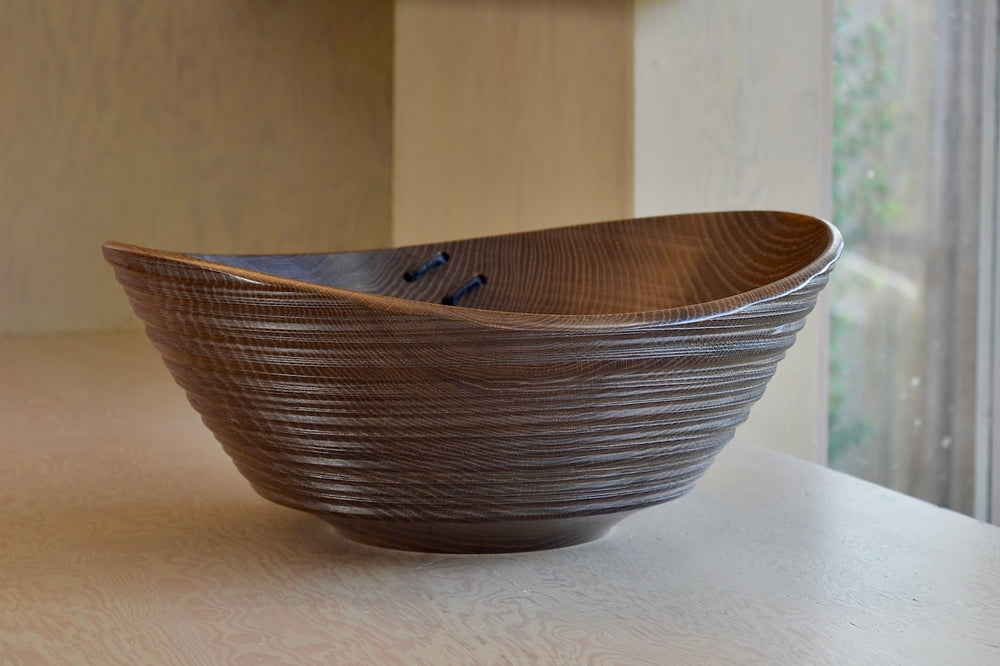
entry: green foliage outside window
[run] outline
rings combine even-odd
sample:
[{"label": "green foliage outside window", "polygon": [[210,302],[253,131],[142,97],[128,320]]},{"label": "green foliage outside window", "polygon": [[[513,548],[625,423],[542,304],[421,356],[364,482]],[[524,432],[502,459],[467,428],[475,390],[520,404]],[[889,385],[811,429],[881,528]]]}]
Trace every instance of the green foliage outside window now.
[{"label": "green foliage outside window", "polygon": [[[833,222],[843,233],[847,252],[863,252],[865,241],[900,217],[900,205],[892,196],[888,155],[894,124],[895,107],[893,92],[897,77],[890,60],[892,23],[857,16],[851,9],[856,3],[845,0],[836,0],[834,30],[832,183],[833,205]],[[845,343],[845,333],[850,324],[834,308],[831,315],[829,431],[829,457],[834,462],[844,451],[873,435],[873,428],[865,419],[846,416],[843,406],[849,386],[850,352]],[[844,294],[835,277],[831,289],[833,299]]]}]

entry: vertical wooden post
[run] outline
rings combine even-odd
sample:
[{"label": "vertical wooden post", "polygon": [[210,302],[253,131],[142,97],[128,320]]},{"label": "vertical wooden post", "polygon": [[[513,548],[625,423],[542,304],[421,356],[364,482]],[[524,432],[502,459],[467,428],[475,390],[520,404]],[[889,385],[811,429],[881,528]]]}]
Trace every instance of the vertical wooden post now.
[{"label": "vertical wooden post", "polygon": [[[730,209],[785,209],[828,218],[830,213],[832,3],[791,0],[739,3],[712,0],[637,0],[635,11],[635,214]],[[826,300],[822,300],[748,420],[738,436],[818,462],[826,461],[827,339]]]},{"label": "vertical wooden post", "polygon": [[394,240],[398,245],[627,217],[631,215],[632,114],[631,103],[632,3],[601,0],[473,0],[467,1],[401,0],[396,3],[394,111]]},{"label": "vertical wooden post", "polygon": [[[746,3],[705,0],[610,2],[605,0],[473,1],[398,0],[396,6],[394,109],[394,242],[405,244],[639,215],[740,208],[781,208],[827,217],[830,211],[830,85],[832,12],[830,0],[814,3],[786,0]],[[826,461],[826,306],[820,305],[741,434],[745,438],[813,460]]]}]

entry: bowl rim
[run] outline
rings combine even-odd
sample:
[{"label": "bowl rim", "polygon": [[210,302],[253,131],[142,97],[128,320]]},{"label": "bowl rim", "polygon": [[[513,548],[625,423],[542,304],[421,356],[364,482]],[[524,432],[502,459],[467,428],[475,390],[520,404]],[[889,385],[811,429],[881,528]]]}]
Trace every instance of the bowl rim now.
[{"label": "bowl rim", "polygon": [[[782,298],[803,289],[830,270],[843,250],[843,238],[838,229],[827,220],[806,214],[776,210],[727,210],[708,213],[691,213],[637,217],[478,237],[496,238],[631,221],[662,220],[703,215],[749,214],[794,217],[824,227],[829,236],[827,246],[812,262],[780,279],[724,298],[667,308],[617,313],[582,314],[542,313],[451,306],[335,287],[235,266],[173,251],[159,250],[123,242],[107,241],[102,246],[106,258],[114,265],[113,255],[123,254],[176,263],[227,275],[253,283],[324,295],[380,311],[387,315],[423,316],[462,322],[495,329],[560,330],[598,331],[603,330],[639,330],[666,325],[691,324],[735,314],[756,305]],[[401,249],[396,247],[349,251],[359,253]],[[231,256],[281,256],[261,253]],[[338,252],[318,252],[310,254],[328,255]],[[311,253],[286,253],[290,256]]]}]

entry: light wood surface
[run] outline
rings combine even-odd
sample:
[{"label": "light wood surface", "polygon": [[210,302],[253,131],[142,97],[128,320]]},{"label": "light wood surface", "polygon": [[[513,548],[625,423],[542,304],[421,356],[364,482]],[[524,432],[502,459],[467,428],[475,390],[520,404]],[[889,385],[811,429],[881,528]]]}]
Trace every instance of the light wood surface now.
[{"label": "light wood surface", "polygon": [[402,0],[396,3],[395,44],[393,200],[394,244],[402,245],[631,217],[631,122],[632,2],[596,0],[473,0],[458,2],[435,0]]},{"label": "light wood surface", "polygon": [[0,664],[416,663],[420,664],[593,663],[996,664],[1000,658],[1000,529],[745,442],[733,442],[689,496],[637,514],[600,541],[572,548],[513,555],[442,556],[373,549],[343,540],[321,520],[271,504],[254,494],[197,418],[141,333],[0,339],[0,623]]},{"label": "light wood surface", "polygon": [[[634,170],[635,216],[691,211],[751,209],[787,210],[830,218],[832,18],[831,1],[769,0],[736,3],[726,0],[639,0],[635,3],[634,108],[635,155]],[[768,394],[745,427],[747,433],[767,446],[818,462],[826,462],[828,327],[825,302],[823,298],[773,380]]]},{"label": "light wood surface", "polygon": [[126,0],[81,0],[39,3],[32,0],[0,0],[0,276],[0,334],[134,327],[136,323],[100,255],[100,244],[111,238],[172,249],[207,252],[304,251],[318,247],[341,249],[384,246],[390,242],[392,39],[393,3],[389,0],[288,3],[186,0],[136,3]]}]

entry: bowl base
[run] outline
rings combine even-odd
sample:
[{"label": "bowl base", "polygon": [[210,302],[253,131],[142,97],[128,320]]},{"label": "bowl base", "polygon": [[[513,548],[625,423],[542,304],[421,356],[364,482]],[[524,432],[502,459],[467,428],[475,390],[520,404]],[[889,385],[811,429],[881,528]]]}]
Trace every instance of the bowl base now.
[{"label": "bowl base", "polygon": [[448,553],[493,553],[516,552],[550,549],[577,545],[598,539],[608,533],[614,525],[635,511],[624,511],[615,513],[566,518],[520,520],[474,523],[448,522],[396,522],[345,518],[338,516],[324,516],[345,538],[369,545],[400,550]]}]

